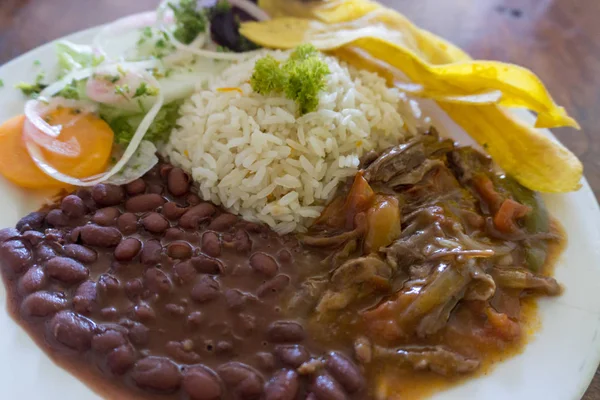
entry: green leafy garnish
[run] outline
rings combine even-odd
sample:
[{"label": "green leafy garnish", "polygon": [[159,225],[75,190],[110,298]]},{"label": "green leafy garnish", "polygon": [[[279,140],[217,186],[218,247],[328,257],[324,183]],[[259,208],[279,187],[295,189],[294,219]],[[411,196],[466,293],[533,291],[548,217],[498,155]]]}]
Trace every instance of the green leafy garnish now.
[{"label": "green leafy garnish", "polygon": [[296,102],[302,114],[314,111],[318,105],[318,95],[325,87],[325,78],[330,72],[328,65],[319,56],[317,49],[312,44],[306,44],[298,47],[291,54],[288,60],[282,64],[270,55],[265,56],[256,62],[251,80],[251,84],[254,91],[260,94],[267,95],[274,93],[284,93],[286,97]]},{"label": "green leafy garnish", "polygon": [[40,72],[36,77],[36,79],[34,83],[21,82],[14,87],[21,90],[23,94],[27,96],[32,98],[36,98],[39,96],[40,92],[44,90],[48,85],[43,83],[42,82],[44,78],[44,73]]},{"label": "green leafy garnish", "polygon": [[136,90],[132,98],[136,98],[144,96],[156,96],[159,92],[158,88],[152,86],[148,86],[147,82],[142,82],[138,88]]},{"label": "green leafy garnish", "polygon": [[1,78],[0,81],[0,88],[4,87],[4,82]]},{"label": "green leafy garnish", "polygon": [[54,97],[62,97],[66,99],[80,100],[80,90],[78,82],[76,80],[72,80],[72,82],[64,87],[61,91],[54,95]]},{"label": "green leafy garnish", "polygon": [[204,12],[197,9],[197,0],[182,0],[177,4],[168,4],[169,8],[173,11],[176,23],[176,28],[173,34],[176,39],[185,44],[191,43],[201,33],[205,31],[207,25],[207,21]]},{"label": "green leafy garnish", "polygon": [[[174,101],[162,107],[145,135],[144,139],[155,143],[167,141],[172,130],[175,128],[177,120],[180,116],[179,111],[182,101]],[[112,116],[110,110],[101,110],[101,116],[109,125],[113,131],[115,143],[125,146],[131,141],[137,127],[143,118],[145,114],[124,115]]]},{"label": "green leafy garnish", "polygon": [[254,91],[263,95],[268,95],[274,92],[283,92],[285,88],[287,77],[285,72],[281,67],[280,62],[270,55],[268,55],[256,61],[253,73],[251,79],[251,84]]}]

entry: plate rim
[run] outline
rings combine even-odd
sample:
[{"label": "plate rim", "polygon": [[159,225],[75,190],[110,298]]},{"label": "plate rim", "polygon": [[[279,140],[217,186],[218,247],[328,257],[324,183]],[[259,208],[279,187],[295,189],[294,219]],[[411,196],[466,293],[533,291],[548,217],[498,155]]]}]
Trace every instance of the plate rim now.
[{"label": "plate rim", "polygon": [[[100,31],[106,24],[102,24],[80,30],[52,40],[38,46],[19,55],[0,65],[0,78],[4,70],[23,63],[34,54],[44,51],[54,46],[56,42],[63,40],[68,40],[80,43],[88,43],[87,38]],[[572,392],[578,397],[573,397],[573,400],[580,399],[588,389],[598,369],[600,362],[600,345],[591,350],[592,356],[591,361],[581,373],[578,382],[577,388],[573,387]],[[581,180],[581,188],[576,192],[572,192],[586,197],[588,201],[593,202],[592,207],[598,223],[600,223],[600,206],[596,197],[584,174]],[[43,357],[48,358],[56,368],[66,371],[70,378],[78,381],[87,388],[90,393],[100,397],[100,394],[92,387],[58,365],[32,338],[28,338],[34,342],[35,350],[41,353]],[[521,109],[513,109],[515,115],[529,123],[534,121],[535,117],[529,111]],[[562,144],[549,129],[541,129],[541,131],[547,134],[553,139]],[[5,310],[9,315],[11,322],[24,332],[26,331],[15,321],[10,316],[7,309],[9,303],[7,302]],[[438,396],[443,397],[444,392],[451,390],[450,389],[435,393],[431,398],[438,399]],[[531,335],[524,349],[528,347],[534,339]],[[597,325],[596,334],[600,336],[600,319]],[[479,378],[479,376],[466,378],[472,382]],[[511,356],[507,360],[503,360],[500,365],[513,358],[517,356]],[[600,252],[595,260],[600,264]],[[0,101],[5,97],[0,91]],[[495,367],[489,374],[494,376]],[[14,89],[10,87],[6,87],[2,90],[10,89]],[[459,383],[459,387],[465,385],[465,383]],[[588,224],[593,226],[593,221]],[[556,264],[561,264],[560,259]],[[0,298],[0,302],[6,300]],[[1,124],[5,120],[0,120]],[[540,333],[540,329],[535,333]],[[555,196],[554,193],[549,196]],[[598,298],[600,301],[600,293]]]}]

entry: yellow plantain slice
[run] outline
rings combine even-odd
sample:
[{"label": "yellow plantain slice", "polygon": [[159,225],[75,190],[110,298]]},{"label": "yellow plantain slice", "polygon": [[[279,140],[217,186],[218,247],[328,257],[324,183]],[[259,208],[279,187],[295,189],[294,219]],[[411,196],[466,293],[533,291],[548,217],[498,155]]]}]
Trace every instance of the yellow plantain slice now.
[{"label": "yellow plantain slice", "polygon": [[[267,47],[280,48],[292,48],[303,42],[311,42],[323,50],[335,49],[332,53],[353,65],[377,72],[399,88],[418,96],[429,97],[437,101],[446,113],[490,153],[501,167],[528,188],[545,192],[564,192],[578,189],[583,167],[578,159],[563,146],[524,124],[498,105],[525,107],[538,112],[537,127],[571,126],[578,127],[577,123],[567,115],[563,108],[556,105],[538,78],[528,70],[508,64],[485,62],[473,62],[467,54],[449,42],[416,27],[405,16],[367,0],[331,1],[316,2],[308,6],[295,0],[261,0],[261,5],[268,2],[267,11],[277,16],[293,15],[312,19],[287,18],[255,24],[250,23],[242,25],[242,34]],[[405,83],[405,75],[413,83]],[[476,76],[474,82],[470,82],[470,76]],[[523,87],[532,92],[523,93]],[[315,19],[332,24],[323,24]],[[494,68],[501,68],[499,74]],[[519,80],[527,80],[524,85]]]},{"label": "yellow plantain slice", "polygon": [[[433,65],[424,60],[411,50],[416,45],[404,42],[408,39],[401,32],[389,28],[384,21],[372,19],[370,14],[358,20],[330,25],[314,21],[292,17],[284,17],[262,22],[247,23],[242,26],[240,32],[249,39],[266,47],[281,48],[293,48],[308,41],[322,51],[332,50],[348,45],[353,45],[363,49],[372,55],[403,71],[411,81],[422,85],[422,90],[414,94],[423,97],[430,97],[443,102],[447,96],[452,103],[460,102],[463,97],[469,98],[468,104],[473,104],[472,98],[498,90],[502,95],[497,97],[497,104],[501,106],[527,108],[538,113],[536,127],[547,128],[562,126],[579,127],[576,121],[567,115],[566,111],[555,103],[538,77],[527,69],[511,64],[489,61],[465,61],[449,64]],[[376,10],[373,14],[382,14]]]}]

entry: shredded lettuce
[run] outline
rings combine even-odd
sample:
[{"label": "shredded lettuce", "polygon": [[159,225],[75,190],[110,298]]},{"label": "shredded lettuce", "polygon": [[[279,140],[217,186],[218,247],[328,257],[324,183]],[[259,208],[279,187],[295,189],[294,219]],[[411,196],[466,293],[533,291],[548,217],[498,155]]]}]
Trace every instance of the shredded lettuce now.
[{"label": "shredded lettuce", "polygon": [[[113,131],[115,143],[124,146],[128,144],[133,136],[137,127],[141,121],[144,115],[143,113],[126,115],[119,110],[108,107],[102,107],[100,113],[101,117],[107,122]],[[182,101],[174,101],[162,107],[144,137],[148,141],[155,143],[166,142],[179,117],[179,111]]]},{"label": "shredded lettuce", "polygon": [[60,68],[59,74],[59,78],[64,76],[72,71],[97,66],[104,60],[104,58],[95,54],[91,46],[81,45],[75,44],[68,41],[61,41],[56,44],[56,51],[58,59],[58,63]]}]

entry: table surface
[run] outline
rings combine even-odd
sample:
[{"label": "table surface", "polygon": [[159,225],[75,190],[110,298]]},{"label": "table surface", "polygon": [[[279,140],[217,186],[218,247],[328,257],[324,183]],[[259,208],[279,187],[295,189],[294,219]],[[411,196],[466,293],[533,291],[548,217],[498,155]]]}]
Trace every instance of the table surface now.
[{"label": "table surface", "polygon": [[[565,107],[581,123],[582,131],[578,132],[571,129],[559,129],[554,131],[557,137],[584,162],[586,176],[598,199],[600,196],[600,138],[597,131],[600,126],[600,43],[592,38],[600,36],[600,0],[384,0],[387,4],[398,9],[419,25],[440,35],[459,45],[476,58],[493,59],[520,64],[536,72],[547,85],[557,102]],[[155,7],[158,0],[0,0],[0,64],[48,41],[82,29],[110,21],[121,16]],[[600,400],[600,371],[584,396],[584,400]]]}]

